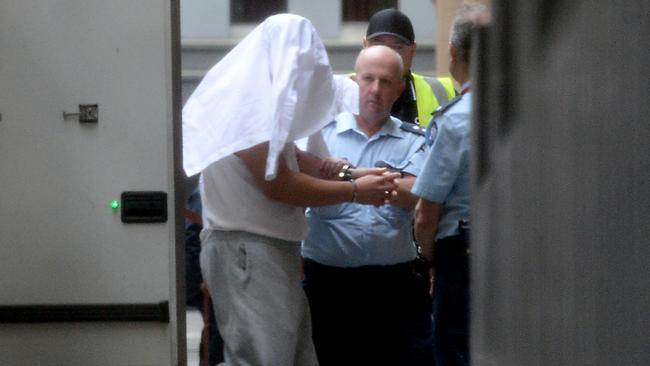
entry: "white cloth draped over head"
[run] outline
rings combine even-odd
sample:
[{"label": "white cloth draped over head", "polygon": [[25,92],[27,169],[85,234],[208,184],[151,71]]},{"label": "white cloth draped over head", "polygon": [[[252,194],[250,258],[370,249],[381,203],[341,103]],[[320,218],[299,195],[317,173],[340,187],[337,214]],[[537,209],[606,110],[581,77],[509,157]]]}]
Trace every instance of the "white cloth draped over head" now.
[{"label": "white cloth draped over head", "polygon": [[221,158],[264,142],[269,141],[269,152],[267,157],[265,176],[267,180],[273,179],[277,171],[278,158],[287,143],[309,136],[317,132],[340,111],[358,109],[358,99],[356,85],[345,77],[334,79],[324,46],[310,21],[297,15],[279,14],[268,18],[258,26],[209,71],[186,103],[183,109],[183,140],[184,168],[188,176],[198,173]]}]

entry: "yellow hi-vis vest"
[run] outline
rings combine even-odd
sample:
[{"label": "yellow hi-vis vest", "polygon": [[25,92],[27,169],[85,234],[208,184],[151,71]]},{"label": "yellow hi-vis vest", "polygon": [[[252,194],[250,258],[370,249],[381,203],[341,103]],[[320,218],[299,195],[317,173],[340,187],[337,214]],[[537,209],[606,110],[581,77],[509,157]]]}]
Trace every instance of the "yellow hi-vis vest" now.
[{"label": "yellow hi-vis vest", "polygon": [[415,73],[411,73],[415,90],[419,124],[423,127],[427,126],[431,118],[432,113],[441,105],[446,105],[450,100],[454,98],[456,94],[452,79],[447,77],[443,78],[437,78],[425,77]]}]

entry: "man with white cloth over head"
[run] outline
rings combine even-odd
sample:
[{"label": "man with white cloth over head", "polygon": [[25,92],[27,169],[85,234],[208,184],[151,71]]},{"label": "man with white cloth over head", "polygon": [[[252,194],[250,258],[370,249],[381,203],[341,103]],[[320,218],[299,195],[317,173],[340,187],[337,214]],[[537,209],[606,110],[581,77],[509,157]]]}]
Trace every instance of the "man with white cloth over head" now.
[{"label": "man with white cloth over head", "polygon": [[208,72],[183,109],[183,139],[184,167],[188,176],[200,172],[204,228],[202,235],[201,265],[205,280],[212,296],[217,323],[224,339],[225,357],[227,365],[316,365],[307,301],[300,285],[300,243],[308,229],[302,207],[327,205],[349,201],[378,205],[384,202],[386,192],[396,187],[393,181],[398,175],[377,169],[351,182],[323,179],[329,174],[321,169],[320,159],[297,148],[293,141],[315,134],[343,108],[350,108],[344,96],[352,95],[352,104],[356,98],[355,85],[342,78],[335,81],[323,44],[309,20],[295,15],[284,14],[269,17]]}]

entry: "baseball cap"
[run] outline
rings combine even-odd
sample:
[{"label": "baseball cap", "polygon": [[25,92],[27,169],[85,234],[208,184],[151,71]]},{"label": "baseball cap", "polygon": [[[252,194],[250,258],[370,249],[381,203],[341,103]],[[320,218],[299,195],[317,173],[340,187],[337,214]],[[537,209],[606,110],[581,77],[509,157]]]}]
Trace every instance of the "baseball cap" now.
[{"label": "baseball cap", "polygon": [[408,44],[413,44],[415,39],[413,28],[410,19],[405,14],[398,10],[394,9],[385,9],[377,12],[370,18],[366,34],[366,38],[369,40],[376,37],[386,35],[393,36]]}]

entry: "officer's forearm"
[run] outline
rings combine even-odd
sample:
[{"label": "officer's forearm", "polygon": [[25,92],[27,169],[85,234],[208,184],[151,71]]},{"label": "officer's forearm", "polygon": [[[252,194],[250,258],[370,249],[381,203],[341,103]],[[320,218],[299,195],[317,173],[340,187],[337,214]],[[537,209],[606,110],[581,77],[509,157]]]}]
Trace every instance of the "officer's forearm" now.
[{"label": "officer's forearm", "polygon": [[416,240],[420,246],[425,257],[431,261],[433,258],[433,248],[435,236],[437,232],[439,219],[443,205],[420,198],[416,205],[415,212],[415,218],[414,227]]}]

